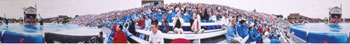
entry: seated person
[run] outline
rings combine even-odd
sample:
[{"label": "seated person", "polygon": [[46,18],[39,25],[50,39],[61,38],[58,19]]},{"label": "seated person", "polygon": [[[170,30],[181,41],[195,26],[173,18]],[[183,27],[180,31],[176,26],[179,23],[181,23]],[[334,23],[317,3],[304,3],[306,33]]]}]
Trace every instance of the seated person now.
[{"label": "seated person", "polygon": [[103,43],[104,41],[103,32],[100,32],[98,37],[97,38],[97,42],[99,43]]},{"label": "seated person", "polygon": [[269,36],[270,36],[269,33],[270,32],[265,32],[265,34],[263,38],[263,43],[271,43]]},{"label": "seated person", "polygon": [[124,23],[123,29],[122,30],[129,39],[130,34],[129,36],[128,32],[128,27],[129,29],[128,23]]},{"label": "seated person", "polygon": [[245,37],[248,35],[247,27],[249,26],[246,26],[245,21],[243,20],[238,23],[242,24],[237,26],[238,28],[237,27],[238,34],[239,36],[244,38]]},{"label": "seated person", "polygon": [[211,15],[209,19],[215,21],[217,21],[217,12],[215,11],[214,10],[213,15]]},{"label": "seated person", "polygon": [[169,31],[168,28],[169,30],[168,26],[169,26],[168,22],[166,18],[166,15],[164,14],[162,15],[163,19],[161,26],[162,25],[163,26],[161,31],[165,33]]},{"label": "seated person", "polygon": [[221,24],[223,27],[221,28],[226,29],[228,24],[229,24],[229,20],[228,15],[223,15],[226,17],[222,18],[221,19]]},{"label": "seated person", "polygon": [[191,28],[194,33],[198,33],[198,31],[204,31],[202,30],[201,29],[201,25],[200,18],[198,14],[193,14],[193,23],[191,20],[191,25],[192,23]]},{"label": "seated person", "polygon": [[276,30],[271,30],[271,35],[270,40],[271,38],[271,43],[280,43],[279,36],[281,36],[277,34]]},{"label": "seated person", "polygon": [[151,32],[152,32],[150,35],[149,39],[149,43],[155,44],[159,44],[164,43],[164,40],[162,36],[162,32],[157,30],[159,29],[158,26],[158,22],[152,22],[151,28]]},{"label": "seated person", "polygon": [[271,38],[271,43],[280,43],[279,36],[280,35],[277,35]]},{"label": "seated person", "polygon": [[236,25],[236,21],[235,20],[231,20],[231,24],[229,24],[227,31],[227,33],[225,34],[227,42],[232,43],[239,43],[240,41],[241,39],[242,41],[242,38],[238,36],[237,37],[237,33],[236,29],[237,29]]},{"label": "seated person", "polygon": [[123,29],[123,26],[119,25],[118,25],[116,29],[115,30],[113,39],[112,37],[113,43],[127,43],[127,38],[125,34],[121,29]]},{"label": "seated person", "polygon": [[175,22],[174,21],[175,25],[174,32],[178,34],[184,34],[184,32],[182,28],[183,21],[180,15],[177,15]]},{"label": "seated person", "polygon": [[129,31],[132,35],[136,35],[135,26],[135,22],[131,20],[129,23],[130,23],[128,30],[128,33]]},{"label": "seated person", "polygon": [[209,20],[209,16],[210,18],[209,13],[210,15],[209,10],[205,9],[204,13],[203,13],[199,16],[203,19],[200,20]]},{"label": "seated person", "polygon": [[150,20],[155,21],[157,21],[158,23],[157,16],[156,15],[152,15],[152,19]]},{"label": "seated person", "polygon": [[151,24],[152,20],[148,17],[150,16],[146,16],[145,23],[145,28],[142,29],[148,31],[149,31]]},{"label": "seated person", "polygon": [[259,42],[260,38],[261,40],[261,36],[257,31],[253,31],[255,30],[253,27],[256,27],[254,26],[252,27],[251,28],[250,26],[249,35],[249,41],[254,42]]},{"label": "seated person", "polygon": [[144,16],[143,14],[141,18],[140,16],[140,18],[137,23],[139,24],[137,24],[140,28],[144,28],[145,26],[145,20],[143,16]]}]

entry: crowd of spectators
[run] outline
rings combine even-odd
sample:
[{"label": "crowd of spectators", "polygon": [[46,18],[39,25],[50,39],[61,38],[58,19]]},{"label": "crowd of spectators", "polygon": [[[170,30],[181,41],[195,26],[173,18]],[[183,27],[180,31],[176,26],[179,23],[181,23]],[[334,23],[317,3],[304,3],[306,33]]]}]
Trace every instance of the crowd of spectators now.
[{"label": "crowd of spectators", "polygon": [[[170,4],[167,4],[151,6],[147,7],[135,8],[125,10],[108,12],[109,13],[95,14],[80,16],[75,18],[68,23],[73,24],[77,24],[86,26],[97,27],[102,27],[111,28],[113,34],[110,35],[117,35],[108,37],[116,39],[121,35],[116,33],[124,32],[127,39],[130,39],[130,36],[137,36],[148,41],[151,43],[159,43],[160,41],[153,41],[160,38],[151,39],[160,35],[155,36],[149,35],[139,34],[134,30],[138,29],[142,30],[151,31],[156,34],[160,32],[165,33],[172,31],[178,34],[184,34],[184,31],[189,30],[195,33],[198,33],[204,30],[208,30],[209,28],[201,26],[204,23],[210,23],[221,24],[216,28],[227,30],[227,33],[225,34],[227,42],[239,42],[239,40],[249,35],[249,38],[247,42],[266,43],[279,43],[279,33],[290,24],[287,22],[270,14],[263,13],[254,11],[247,11],[239,9],[234,8],[227,6],[211,4],[195,3],[174,3]],[[184,23],[191,23],[190,28],[184,28]],[[157,22],[158,26],[154,27],[154,22]],[[156,30],[159,26],[159,32]]]}]

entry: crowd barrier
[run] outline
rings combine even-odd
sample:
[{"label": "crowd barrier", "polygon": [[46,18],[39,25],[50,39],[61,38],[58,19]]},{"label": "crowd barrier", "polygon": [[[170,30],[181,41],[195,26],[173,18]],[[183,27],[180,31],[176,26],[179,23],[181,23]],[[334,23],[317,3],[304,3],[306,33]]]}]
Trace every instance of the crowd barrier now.
[{"label": "crowd barrier", "polygon": [[[207,33],[196,34],[192,33],[194,34],[171,34],[163,33],[162,36],[164,36],[165,39],[169,39],[184,38],[190,40],[198,39],[202,39],[209,38],[221,35],[225,34],[227,31],[225,30],[221,30],[219,31]],[[136,32],[148,35],[152,34],[151,33],[151,31],[147,31],[139,29],[136,29]],[[214,30],[216,30],[215,28]]]}]

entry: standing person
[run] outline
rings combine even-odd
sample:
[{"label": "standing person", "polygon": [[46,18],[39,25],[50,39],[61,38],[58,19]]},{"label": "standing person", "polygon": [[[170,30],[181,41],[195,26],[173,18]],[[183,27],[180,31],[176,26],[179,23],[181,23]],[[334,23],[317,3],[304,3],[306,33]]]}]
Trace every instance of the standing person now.
[{"label": "standing person", "polygon": [[111,39],[113,39],[113,43],[127,43],[127,38],[125,34],[121,29],[123,29],[123,26],[120,25],[119,24],[115,30],[114,34],[115,34],[113,38]]},{"label": "standing person", "polygon": [[157,29],[159,29],[158,26],[158,22],[152,22],[151,28],[151,32],[152,32],[150,35],[149,39],[149,43],[156,44],[164,44],[164,40],[162,36],[162,32]]}]

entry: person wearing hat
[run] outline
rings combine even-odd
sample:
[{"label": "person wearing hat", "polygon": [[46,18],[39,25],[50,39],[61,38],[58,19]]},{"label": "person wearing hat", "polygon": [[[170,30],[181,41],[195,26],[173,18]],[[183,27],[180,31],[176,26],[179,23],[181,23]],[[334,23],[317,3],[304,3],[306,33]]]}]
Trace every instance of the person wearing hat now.
[{"label": "person wearing hat", "polygon": [[269,33],[270,32],[265,32],[263,39],[263,43],[271,43],[269,36],[270,36]]}]

